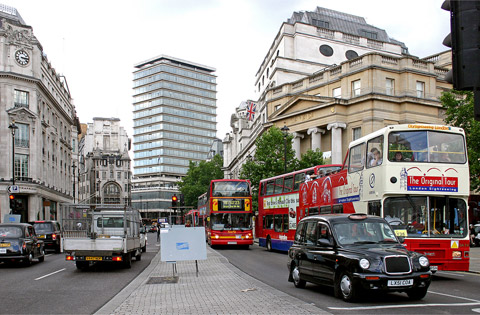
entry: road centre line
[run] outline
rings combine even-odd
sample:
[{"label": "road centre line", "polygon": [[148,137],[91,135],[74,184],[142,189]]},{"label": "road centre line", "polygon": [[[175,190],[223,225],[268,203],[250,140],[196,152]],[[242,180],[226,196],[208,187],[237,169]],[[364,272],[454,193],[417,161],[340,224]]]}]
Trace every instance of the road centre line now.
[{"label": "road centre line", "polygon": [[64,268],[59,270],[58,270],[49,274],[42,276],[33,280],[37,281],[35,280],[40,280],[47,277],[60,272],[66,270],[66,268]]}]

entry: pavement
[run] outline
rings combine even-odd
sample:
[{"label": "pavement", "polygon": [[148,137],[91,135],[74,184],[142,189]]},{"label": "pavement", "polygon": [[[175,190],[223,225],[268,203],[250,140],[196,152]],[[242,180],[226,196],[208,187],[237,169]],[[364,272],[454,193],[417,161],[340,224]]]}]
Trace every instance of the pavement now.
[{"label": "pavement", "polygon": [[[160,252],[153,258],[149,266],[136,278],[111,300],[98,310],[96,314],[209,314],[329,314],[328,312],[267,285],[246,274],[228,262],[226,258],[214,250],[207,246],[207,260],[198,260],[198,276],[195,261],[177,261],[175,274],[173,264],[161,261]],[[480,274],[480,247],[470,249],[470,272]]]}]

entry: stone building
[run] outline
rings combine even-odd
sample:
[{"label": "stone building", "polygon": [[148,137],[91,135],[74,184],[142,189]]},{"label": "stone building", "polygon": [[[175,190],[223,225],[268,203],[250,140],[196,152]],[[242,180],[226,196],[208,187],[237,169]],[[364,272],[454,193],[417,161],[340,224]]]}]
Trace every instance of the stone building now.
[{"label": "stone building", "polygon": [[369,25],[362,18],[318,7],[315,12],[295,12],[290,20],[283,24],[259,70],[255,82],[258,94],[257,111],[254,120],[248,120],[245,107],[241,105],[231,117],[232,130],[223,140],[225,149],[224,168],[225,176],[231,174],[238,178],[239,171],[247,156],[253,156],[255,149],[254,140],[270,127],[274,125],[280,128],[287,126],[294,137],[293,144],[297,159],[309,149],[318,149],[331,159],[331,163],[342,163],[349,142],[389,124],[408,123],[443,124],[443,110],[438,98],[442,91],[452,87],[442,78],[451,66],[451,54],[447,52],[422,59],[410,55],[404,44],[388,37],[384,31]]},{"label": "stone building", "polygon": [[[76,137],[79,131],[79,123],[65,77],[56,72],[43,50],[42,46],[33,33],[32,27],[27,25],[15,8],[0,4],[0,131],[0,147],[4,157],[4,162],[0,164],[0,222],[3,222],[5,214],[10,214],[10,210],[8,187],[13,184],[13,176],[18,189],[14,194],[18,205],[12,214],[20,214],[22,223],[39,219],[57,219],[57,208],[59,203],[72,201],[73,197],[72,182],[73,184],[72,167],[75,156]],[[10,131],[15,130],[14,138]]]},{"label": "stone building", "polygon": [[116,118],[104,118],[94,117],[92,123],[87,124],[85,131],[80,140],[79,151],[79,167],[78,174],[79,178],[78,203],[95,204],[114,204],[131,205],[131,161],[129,155],[129,151],[131,147],[131,141],[128,137],[125,130],[120,124],[120,119]]}]

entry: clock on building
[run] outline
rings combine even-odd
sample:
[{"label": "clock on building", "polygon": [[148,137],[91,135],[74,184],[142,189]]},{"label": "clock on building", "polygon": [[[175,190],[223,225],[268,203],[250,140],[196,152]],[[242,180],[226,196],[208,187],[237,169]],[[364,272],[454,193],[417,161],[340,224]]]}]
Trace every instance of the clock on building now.
[{"label": "clock on building", "polygon": [[15,59],[17,63],[23,66],[27,65],[29,62],[29,58],[30,58],[28,54],[25,50],[21,49],[15,52]]}]

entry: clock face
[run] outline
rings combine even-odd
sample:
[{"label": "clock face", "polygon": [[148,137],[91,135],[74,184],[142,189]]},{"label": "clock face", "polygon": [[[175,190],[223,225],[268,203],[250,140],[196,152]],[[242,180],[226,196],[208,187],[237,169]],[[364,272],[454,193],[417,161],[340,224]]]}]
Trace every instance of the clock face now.
[{"label": "clock face", "polygon": [[17,63],[23,66],[27,65],[29,62],[29,56],[27,52],[23,50],[17,50],[15,53],[15,59]]}]

